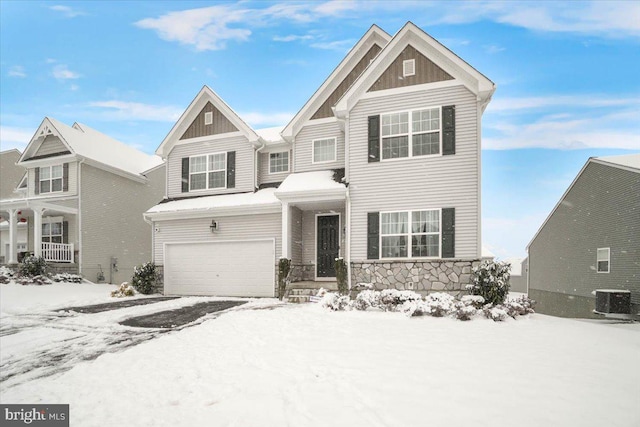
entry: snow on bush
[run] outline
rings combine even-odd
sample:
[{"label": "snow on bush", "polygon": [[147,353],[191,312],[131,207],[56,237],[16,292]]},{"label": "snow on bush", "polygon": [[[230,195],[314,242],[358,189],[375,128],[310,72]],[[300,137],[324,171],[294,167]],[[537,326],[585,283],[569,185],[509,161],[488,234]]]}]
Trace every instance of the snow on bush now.
[{"label": "snow on bush", "polygon": [[158,275],[155,263],[151,262],[147,262],[140,266],[134,267],[134,274],[132,280],[133,287],[139,292],[143,294],[150,294],[155,291],[158,280]]},{"label": "snow on bush", "polygon": [[495,321],[503,321],[509,316],[507,312],[502,306],[496,306],[492,307],[488,306],[483,309],[483,312],[486,317]]},{"label": "snow on bush", "polygon": [[83,281],[82,277],[78,275],[69,273],[60,273],[52,276],[51,279],[55,282],[80,283]]},{"label": "snow on bush", "polygon": [[442,317],[452,313],[455,308],[455,298],[449,294],[443,293],[433,293],[425,296],[424,307],[424,311],[432,316],[437,317]]},{"label": "snow on bush", "polygon": [[29,276],[21,276],[15,279],[16,283],[23,285],[47,285],[52,284],[52,281],[47,277],[43,275],[36,275],[31,277]]},{"label": "snow on bush", "polygon": [[380,304],[380,292],[372,290],[363,290],[365,291],[359,292],[352,304],[355,309],[363,311],[372,308],[378,308]]},{"label": "snow on bush", "polygon": [[12,270],[4,266],[0,266],[0,284],[4,284],[8,283],[12,280],[13,280],[15,274]]},{"label": "snow on bush", "polygon": [[510,271],[511,267],[509,263],[505,262],[498,262],[486,261],[472,269],[471,284],[466,286],[467,289],[471,295],[478,295],[483,297],[488,304],[495,305],[503,304],[508,294],[509,288]]},{"label": "snow on bush", "polygon": [[524,295],[519,298],[511,299],[507,301],[504,305],[505,309],[510,317],[514,317],[534,313],[534,308],[536,301],[531,299],[527,296]]},{"label": "snow on bush", "polygon": [[37,256],[29,256],[25,257],[19,267],[19,275],[28,277],[39,276],[45,275],[47,266],[46,262],[43,257]]},{"label": "snow on bush", "polygon": [[386,311],[402,311],[401,308],[406,302],[417,302],[422,300],[422,296],[414,291],[404,291],[393,289],[386,289],[382,291],[381,290],[379,299],[380,303],[380,308]]},{"label": "snow on bush", "polygon": [[320,301],[320,305],[325,308],[331,309],[333,311],[342,311],[350,309],[350,297],[347,295],[340,295],[336,293],[326,292]]},{"label": "snow on bush", "polygon": [[352,286],[351,286],[350,290],[360,291],[365,290],[372,290],[374,289],[374,285],[371,283],[358,283]]},{"label": "snow on bush", "polygon": [[117,297],[117,298],[134,296],[135,295],[135,291],[133,287],[127,282],[123,282],[117,289],[111,292],[111,297]]}]

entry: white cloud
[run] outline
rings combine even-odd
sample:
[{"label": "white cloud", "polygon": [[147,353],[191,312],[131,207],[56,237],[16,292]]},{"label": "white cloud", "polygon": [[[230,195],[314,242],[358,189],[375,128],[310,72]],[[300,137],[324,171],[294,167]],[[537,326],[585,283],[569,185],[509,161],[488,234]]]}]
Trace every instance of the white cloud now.
[{"label": "white cloud", "polygon": [[502,47],[495,45],[485,45],[487,46],[483,46],[484,50],[489,54],[495,54],[503,51],[506,50],[504,47]]},{"label": "white cloud", "polygon": [[49,9],[58,12],[62,13],[65,17],[69,18],[73,18],[79,16],[86,15],[86,13],[84,12],[73,9],[71,7],[62,5],[56,5],[49,7]]},{"label": "white cloud", "polygon": [[277,113],[271,113],[267,114],[258,112],[244,112],[239,114],[240,117],[253,127],[258,128],[268,126],[283,126],[287,124],[291,119],[294,115],[294,113],[283,112]]},{"label": "white cloud", "polygon": [[8,76],[11,77],[25,78],[27,75],[25,71],[23,66],[16,65],[11,67],[8,72]]},{"label": "white cloud", "polygon": [[274,36],[273,39],[274,41],[283,42],[289,42],[303,40],[309,40],[314,39],[314,36],[310,35],[288,35],[286,36]]},{"label": "white cloud", "polygon": [[89,107],[100,108],[105,111],[102,117],[109,120],[136,120],[151,121],[174,122],[179,118],[182,113],[181,109],[177,107],[171,106],[153,105],[133,102],[129,102],[113,100],[107,101],[97,101],[89,103]]},{"label": "white cloud", "polygon": [[52,73],[55,78],[61,80],[76,79],[80,78],[80,74],[69,70],[67,65],[63,64],[60,64],[53,67]]},{"label": "white cloud", "polygon": [[343,52],[348,50],[354,45],[355,41],[351,39],[341,40],[326,42],[322,42],[312,43],[310,46],[314,48],[326,50],[335,50]]},{"label": "white cloud", "polygon": [[73,91],[77,91],[79,88],[79,86],[74,84],[73,83],[70,87],[70,90]]},{"label": "white cloud", "polygon": [[577,107],[584,108],[609,107],[640,106],[640,95],[636,97],[606,97],[596,94],[589,94],[585,95],[555,95],[532,97],[500,97],[492,100],[486,111],[497,112],[514,112],[520,110],[526,110],[547,109],[550,107]]},{"label": "white cloud", "polygon": [[17,148],[22,151],[30,141],[34,133],[34,129],[4,126],[0,126],[0,146],[2,151],[14,148]]}]

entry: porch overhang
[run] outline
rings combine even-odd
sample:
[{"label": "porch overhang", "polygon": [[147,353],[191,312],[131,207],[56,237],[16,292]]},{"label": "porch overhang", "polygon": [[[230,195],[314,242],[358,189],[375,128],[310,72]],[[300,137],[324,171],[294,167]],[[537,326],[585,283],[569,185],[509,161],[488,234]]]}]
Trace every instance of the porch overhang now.
[{"label": "porch overhang", "polygon": [[324,204],[340,204],[344,205],[347,197],[347,188],[345,184],[337,182],[333,179],[333,171],[317,171],[292,174],[287,177],[274,193],[279,200],[292,206],[298,206]]},{"label": "porch overhang", "polygon": [[0,200],[0,211],[3,211],[7,212],[11,210],[40,210],[41,212],[48,211],[77,215],[79,210],[76,208],[55,204],[50,201],[40,200],[31,198],[29,199],[12,199]]}]

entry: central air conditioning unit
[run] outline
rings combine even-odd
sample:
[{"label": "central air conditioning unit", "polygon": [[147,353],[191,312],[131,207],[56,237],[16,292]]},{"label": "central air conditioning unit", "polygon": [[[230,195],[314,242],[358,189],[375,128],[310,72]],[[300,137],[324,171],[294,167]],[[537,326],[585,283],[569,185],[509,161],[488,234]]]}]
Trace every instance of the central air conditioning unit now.
[{"label": "central air conditioning unit", "polygon": [[631,292],[628,290],[596,289],[595,291],[596,299],[596,306],[594,312],[598,314],[631,314]]}]

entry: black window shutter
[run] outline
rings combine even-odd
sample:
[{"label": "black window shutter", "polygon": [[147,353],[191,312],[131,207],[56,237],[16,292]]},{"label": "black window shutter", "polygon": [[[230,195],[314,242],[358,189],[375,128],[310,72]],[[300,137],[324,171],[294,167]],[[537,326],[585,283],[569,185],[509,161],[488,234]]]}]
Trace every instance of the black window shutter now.
[{"label": "black window shutter", "polygon": [[367,214],[367,259],[379,259],[379,212],[371,212]]},{"label": "black window shutter", "polygon": [[455,105],[451,106],[442,106],[443,120],[443,155],[455,155]]},{"label": "black window shutter", "polygon": [[40,178],[40,169],[41,168],[37,167],[35,169],[35,179],[34,194],[38,195],[40,192],[40,184],[39,186]]},{"label": "black window shutter", "polygon": [[63,221],[62,228],[62,243],[68,244],[69,242],[68,221]]},{"label": "black window shutter", "polygon": [[374,116],[368,116],[368,162],[380,162],[380,118],[379,114]]},{"label": "black window shutter", "polygon": [[182,172],[181,176],[182,184],[181,191],[184,192],[188,192],[189,190],[189,173],[190,159],[187,157],[183,158],[182,159]]},{"label": "black window shutter", "polygon": [[228,151],[227,154],[227,188],[235,188],[235,151]]},{"label": "black window shutter", "polygon": [[455,208],[443,208],[442,211],[442,258],[455,258]]},{"label": "black window shutter", "polygon": [[63,191],[68,191],[69,187],[69,164],[64,162],[63,167]]}]

